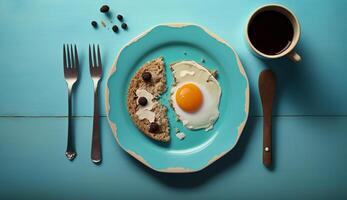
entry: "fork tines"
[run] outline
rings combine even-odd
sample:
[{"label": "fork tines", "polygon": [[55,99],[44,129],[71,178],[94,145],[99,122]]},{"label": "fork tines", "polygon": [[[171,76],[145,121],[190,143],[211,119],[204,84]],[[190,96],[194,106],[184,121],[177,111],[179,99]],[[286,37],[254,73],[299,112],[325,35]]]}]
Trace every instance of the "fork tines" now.
[{"label": "fork tines", "polygon": [[[100,50],[99,45],[95,45],[93,43],[92,48],[90,44],[89,46],[89,62],[90,68],[95,67],[100,67],[102,66],[101,59]],[[97,47],[97,55],[96,57],[96,52],[95,47]]]},{"label": "fork tines", "polygon": [[76,44],[72,45],[73,44],[63,44],[63,56],[64,68],[77,68],[79,64],[77,49]]}]

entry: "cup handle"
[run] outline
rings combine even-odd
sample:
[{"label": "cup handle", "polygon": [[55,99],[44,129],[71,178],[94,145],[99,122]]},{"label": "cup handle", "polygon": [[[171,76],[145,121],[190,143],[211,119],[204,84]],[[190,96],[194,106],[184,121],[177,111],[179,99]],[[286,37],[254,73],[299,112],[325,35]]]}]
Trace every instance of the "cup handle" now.
[{"label": "cup handle", "polygon": [[301,60],[301,56],[297,53],[293,51],[291,52],[287,55],[293,62],[300,62]]}]

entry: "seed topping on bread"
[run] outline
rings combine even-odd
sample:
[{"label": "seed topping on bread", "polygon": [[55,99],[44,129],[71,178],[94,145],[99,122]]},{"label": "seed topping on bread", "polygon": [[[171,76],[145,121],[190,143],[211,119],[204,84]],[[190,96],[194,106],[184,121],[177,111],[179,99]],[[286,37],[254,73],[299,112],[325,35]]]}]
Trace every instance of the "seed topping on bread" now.
[{"label": "seed topping on bread", "polygon": [[150,72],[144,72],[142,75],[143,80],[146,82],[150,82],[152,77],[152,76]]}]

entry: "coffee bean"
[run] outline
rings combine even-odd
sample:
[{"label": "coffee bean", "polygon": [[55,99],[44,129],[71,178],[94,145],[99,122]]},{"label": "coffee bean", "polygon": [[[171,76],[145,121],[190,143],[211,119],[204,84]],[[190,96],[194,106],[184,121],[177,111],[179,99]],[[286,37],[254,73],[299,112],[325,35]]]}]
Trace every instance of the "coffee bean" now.
[{"label": "coffee bean", "polygon": [[146,82],[150,82],[152,77],[152,76],[150,72],[144,72],[142,75],[143,80]]},{"label": "coffee bean", "polygon": [[159,125],[157,123],[153,122],[151,124],[150,122],[149,131],[149,132],[154,133],[158,131],[159,129]]},{"label": "coffee bean", "polygon": [[92,21],[91,24],[94,28],[96,28],[98,24],[97,23],[96,21]]},{"label": "coffee bean", "polygon": [[100,8],[100,12],[105,13],[107,13],[109,10],[109,6],[108,5],[104,5]]},{"label": "coffee bean", "polygon": [[146,98],[145,97],[141,97],[138,99],[138,103],[142,106],[146,106],[147,104],[148,103]]},{"label": "coffee bean", "polygon": [[119,21],[123,21],[123,16],[119,14],[118,16],[117,14],[117,18]]},{"label": "coffee bean", "polygon": [[128,27],[126,23],[122,23],[121,26],[125,31]]},{"label": "coffee bean", "polygon": [[112,30],[116,33],[120,32],[119,31],[119,29],[117,25],[114,25],[112,28]]}]

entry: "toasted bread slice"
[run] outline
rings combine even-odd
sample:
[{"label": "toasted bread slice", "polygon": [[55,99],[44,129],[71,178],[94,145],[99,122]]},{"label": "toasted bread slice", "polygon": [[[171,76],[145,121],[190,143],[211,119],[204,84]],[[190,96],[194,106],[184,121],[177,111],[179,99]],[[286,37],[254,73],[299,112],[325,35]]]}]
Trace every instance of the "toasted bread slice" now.
[{"label": "toasted bread slice", "polygon": [[[153,139],[158,141],[167,142],[170,140],[169,129],[169,124],[167,116],[167,108],[158,101],[158,97],[166,90],[166,85],[165,68],[162,56],[144,64],[135,74],[132,78],[128,89],[127,104],[127,108],[130,115],[137,128],[143,133],[147,136]],[[150,131],[150,127],[151,121],[146,118],[141,119],[137,113],[141,108],[141,106],[138,101],[140,97],[135,93],[139,90],[145,90],[149,93],[155,97],[151,101],[153,103],[153,107],[149,110],[154,113],[154,123],[158,124],[159,126],[155,132]],[[148,72],[152,75],[150,81],[145,81],[142,76],[144,72]]]}]

